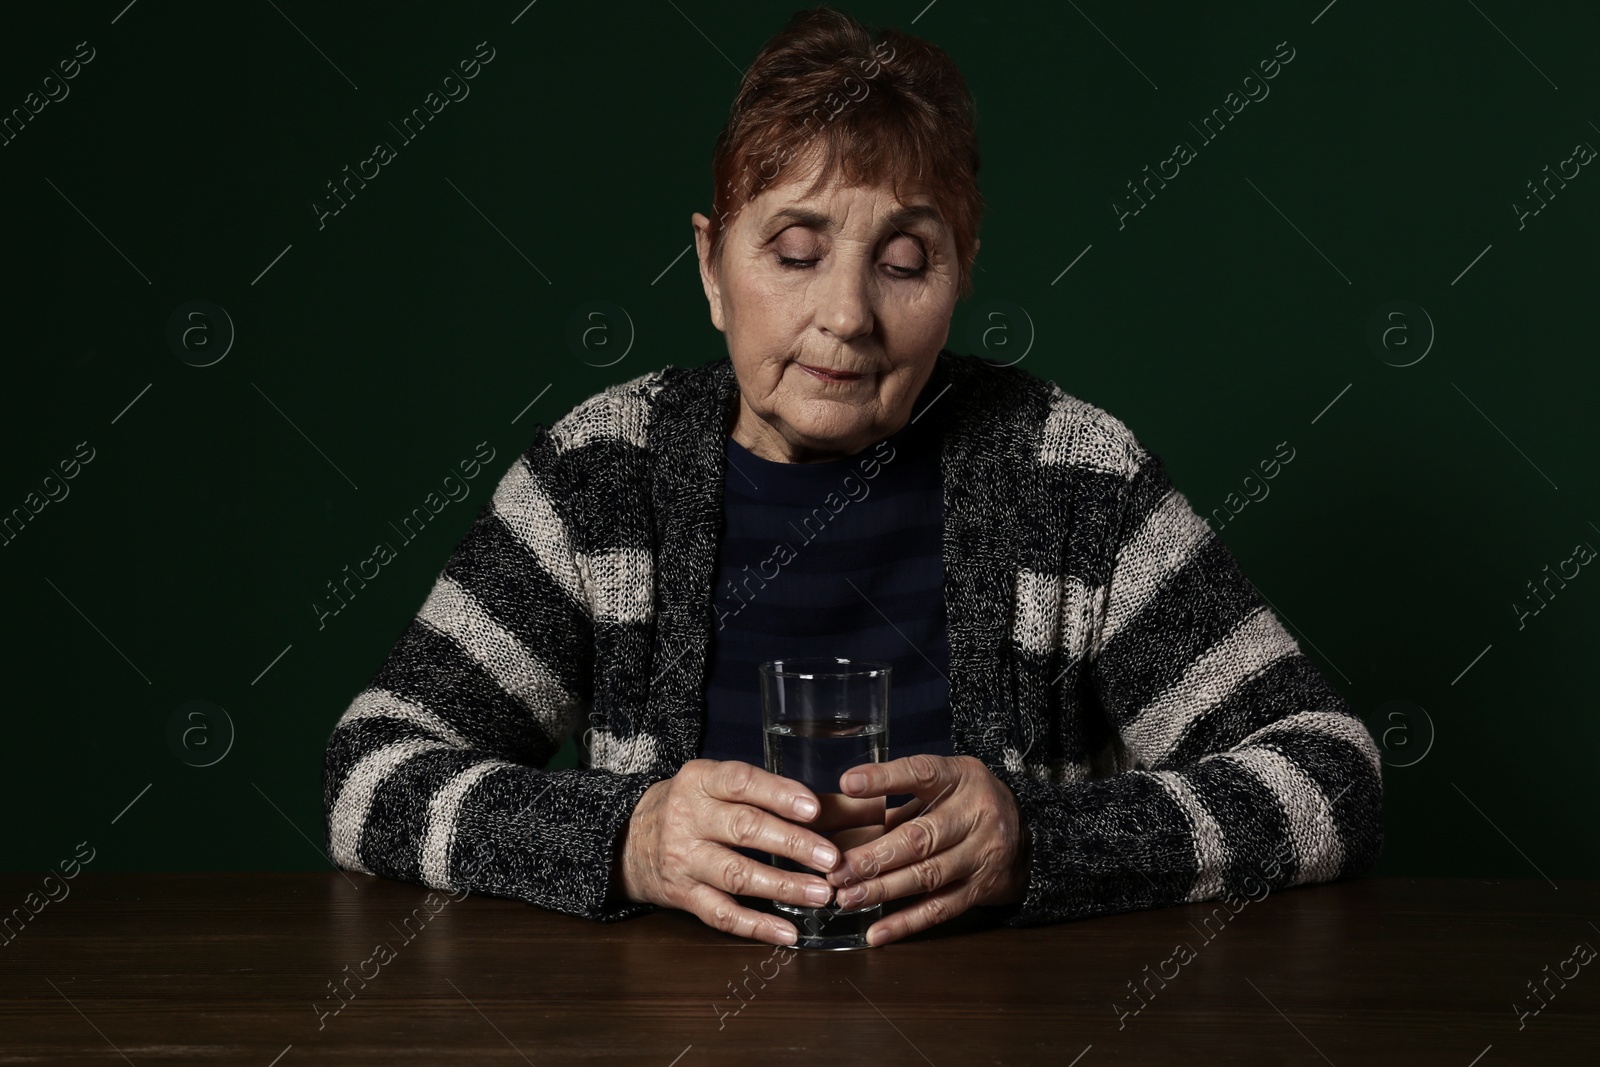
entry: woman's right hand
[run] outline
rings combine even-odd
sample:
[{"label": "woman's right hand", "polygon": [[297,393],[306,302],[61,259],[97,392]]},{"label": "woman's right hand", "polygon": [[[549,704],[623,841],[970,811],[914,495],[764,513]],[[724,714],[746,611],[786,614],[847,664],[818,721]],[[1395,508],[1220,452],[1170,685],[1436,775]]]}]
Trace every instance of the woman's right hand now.
[{"label": "woman's right hand", "polygon": [[839,851],[821,834],[797,824],[816,818],[818,798],[801,784],[739,760],[692,759],[672,777],[652,784],[637,803],[625,831],[620,864],[622,890],[629,901],[659,904],[692,912],[713,929],[774,944],[793,944],[798,934],[791,922],[739,905],[733,895],[759,896],[803,907],[822,907],[832,899],[833,887],[821,876],[780,870],[733,851],[730,844],[778,854],[827,874],[839,861]]}]

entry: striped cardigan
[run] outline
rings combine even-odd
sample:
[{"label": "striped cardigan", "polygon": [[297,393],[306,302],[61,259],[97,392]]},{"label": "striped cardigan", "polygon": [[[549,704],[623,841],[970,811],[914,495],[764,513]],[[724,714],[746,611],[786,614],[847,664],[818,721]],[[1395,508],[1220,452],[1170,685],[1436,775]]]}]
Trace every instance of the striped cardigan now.
[{"label": "striped cardigan", "polygon": [[[1033,839],[1026,899],[1005,909],[1004,922],[1017,926],[1210,899],[1355,875],[1372,866],[1382,845],[1380,760],[1370,732],[1278,621],[1229,552],[1121,421],[1027,372],[941,351],[920,412],[939,429],[945,510],[943,544],[954,752],[978,757],[1013,791]],[[330,856],[338,866],[438,888],[463,888],[608,922],[656,909],[621,899],[614,865],[621,833],[644,790],[695,757],[704,719],[725,456],[739,391],[729,358],[694,367],[667,367],[607,388],[545,427],[507,472],[378,673],[338,720],[325,751],[324,800]],[[566,739],[581,730],[592,740],[577,768],[542,769]]]}]

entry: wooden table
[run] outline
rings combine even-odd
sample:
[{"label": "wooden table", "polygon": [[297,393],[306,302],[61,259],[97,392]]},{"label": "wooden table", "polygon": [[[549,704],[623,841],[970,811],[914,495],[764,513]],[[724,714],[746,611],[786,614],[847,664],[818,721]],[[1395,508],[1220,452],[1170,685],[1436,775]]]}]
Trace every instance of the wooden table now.
[{"label": "wooden table", "polygon": [[[1128,1064],[1543,1065],[1600,1063],[1600,963],[1578,963],[1575,945],[1600,946],[1600,882],[1371,879],[1285,890],[1237,907],[1190,905],[1019,930],[997,926],[987,911],[883,948],[830,954],[786,951],[720,934],[677,910],[604,925],[493,897],[460,897],[356,874],[124,874],[84,871],[0,946],[0,1063],[155,1064],[614,1064],[691,1067],[709,1064]],[[0,907],[20,907],[42,877],[0,875]],[[1554,990],[1539,1011],[1527,982]]]}]

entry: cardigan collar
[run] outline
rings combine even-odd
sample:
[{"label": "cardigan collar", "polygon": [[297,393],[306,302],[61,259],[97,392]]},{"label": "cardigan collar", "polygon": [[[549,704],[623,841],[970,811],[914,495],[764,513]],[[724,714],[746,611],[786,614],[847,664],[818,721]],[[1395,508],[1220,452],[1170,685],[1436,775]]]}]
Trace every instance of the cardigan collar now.
[{"label": "cardigan collar", "polygon": [[[950,664],[950,693],[954,752],[998,759],[1014,701],[1013,672],[1006,666],[1019,533],[1018,472],[1027,469],[1026,458],[1005,445],[1017,435],[998,434],[991,392],[977,387],[982,370],[975,358],[941,351],[912,418],[929,421],[927,439],[939,442],[944,489],[943,568]],[[663,379],[649,428],[650,502],[657,536],[655,625],[648,688],[651,727],[663,740],[656,771],[669,775],[697,753],[706,715],[705,692],[715,620],[713,588],[717,553],[723,524],[722,500],[726,466],[726,440],[737,412],[738,383],[729,356]]]}]

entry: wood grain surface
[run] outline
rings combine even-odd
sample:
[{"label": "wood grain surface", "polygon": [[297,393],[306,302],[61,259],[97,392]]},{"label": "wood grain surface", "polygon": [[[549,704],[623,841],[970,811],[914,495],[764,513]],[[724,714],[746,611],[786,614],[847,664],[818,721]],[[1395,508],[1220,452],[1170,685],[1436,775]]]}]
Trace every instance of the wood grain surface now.
[{"label": "wood grain surface", "polygon": [[[675,910],[604,925],[504,899],[446,893],[351,873],[84,873],[24,923],[13,917],[0,943],[0,1063],[171,1064],[616,1064],[689,1067],[711,1064],[1274,1064],[1544,1065],[1600,1063],[1600,966],[1584,965],[1582,945],[1600,946],[1600,882],[1372,879],[1289,889],[1254,900],[1166,908],[1025,929],[1003,928],[987,910],[884,948],[831,954],[782,950],[722,934]],[[40,877],[0,875],[0,907],[23,908]]]}]

